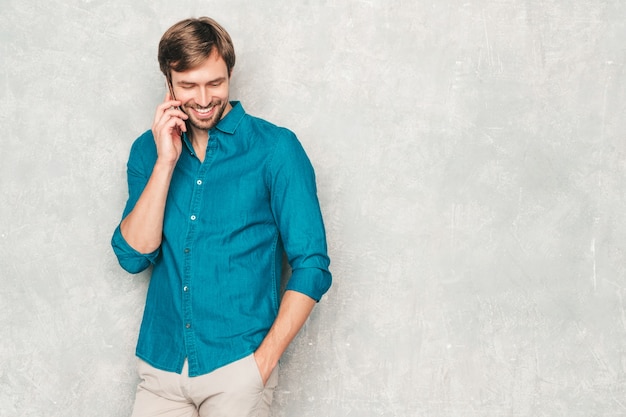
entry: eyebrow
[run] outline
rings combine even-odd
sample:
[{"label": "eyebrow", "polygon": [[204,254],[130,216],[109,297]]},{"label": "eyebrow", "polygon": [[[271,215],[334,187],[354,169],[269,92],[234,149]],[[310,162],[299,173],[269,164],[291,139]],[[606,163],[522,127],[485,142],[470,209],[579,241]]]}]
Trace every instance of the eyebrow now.
[{"label": "eyebrow", "polygon": [[[190,81],[182,80],[180,81],[179,81],[175,84],[182,85],[186,85],[188,86],[197,85],[198,83]],[[211,84],[225,81],[226,79],[226,77],[220,77],[213,80],[208,81],[207,84]]]}]

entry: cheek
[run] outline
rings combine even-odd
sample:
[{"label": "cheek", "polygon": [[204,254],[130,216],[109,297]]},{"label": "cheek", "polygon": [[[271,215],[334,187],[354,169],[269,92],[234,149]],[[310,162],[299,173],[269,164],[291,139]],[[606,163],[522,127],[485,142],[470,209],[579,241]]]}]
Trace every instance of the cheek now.
[{"label": "cheek", "polygon": [[223,87],[219,88],[216,95],[219,97],[224,100],[227,100],[229,96],[229,88],[228,84],[225,84]]},{"label": "cheek", "polygon": [[176,100],[181,101],[183,106],[187,105],[188,104],[194,100],[194,94],[188,91],[177,91],[176,94]]}]

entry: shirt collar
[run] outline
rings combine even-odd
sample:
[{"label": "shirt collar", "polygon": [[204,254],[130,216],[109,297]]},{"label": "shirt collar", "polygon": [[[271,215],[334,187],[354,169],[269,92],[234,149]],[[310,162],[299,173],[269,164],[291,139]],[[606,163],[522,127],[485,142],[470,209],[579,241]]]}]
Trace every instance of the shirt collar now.
[{"label": "shirt collar", "polygon": [[237,128],[243,119],[245,115],[245,111],[243,107],[239,101],[231,101],[230,103],[232,107],[230,111],[219,121],[215,128],[225,133],[234,134]]},{"label": "shirt collar", "polygon": [[[243,107],[239,101],[231,101],[230,103],[232,107],[230,111],[222,118],[214,128],[228,134],[234,134],[237,128],[243,119],[246,113]],[[183,133],[183,139],[187,147],[192,154],[195,152],[192,145],[187,132]]]}]

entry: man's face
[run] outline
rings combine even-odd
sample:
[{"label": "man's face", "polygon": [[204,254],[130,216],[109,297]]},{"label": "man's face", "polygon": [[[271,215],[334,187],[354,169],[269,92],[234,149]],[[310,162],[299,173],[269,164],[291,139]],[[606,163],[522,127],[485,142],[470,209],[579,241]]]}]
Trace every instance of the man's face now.
[{"label": "man's face", "polygon": [[214,50],[204,62],[198,66],[182,72],[172,71],[171,75],[172,89],[175,99],[182,102],[181,109],[189,116],[189,120],[192,129],[207,131],[215,126],[222,117],[226,115],[231,108],[228,100],[229,96],[229,75],[226,64],[222,57]]}]

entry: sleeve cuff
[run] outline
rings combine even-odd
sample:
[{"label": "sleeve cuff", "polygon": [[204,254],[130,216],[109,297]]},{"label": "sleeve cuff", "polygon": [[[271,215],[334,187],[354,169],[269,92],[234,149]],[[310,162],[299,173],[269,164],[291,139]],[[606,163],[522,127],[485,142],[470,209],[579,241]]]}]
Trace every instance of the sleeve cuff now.
[{"label": "sleeve cuff", "polygon": [[148,254],[142,254],[130,246],[121,233],[119,224],[113,235],[111,243],[114,253],[115,253],[122,268],[128,272],[133,274],[141,272],[153,264],[160,252],[160,248]]},{"label": "sleeve cuff", "polygon": [[304,294],[319,302],[324,294],[327,292],[331,285],[332,279],[330,272],[326,270],[315,268],[303,268],[293,270],[291,278],[289,280],[285,289],[299,292]]}]

